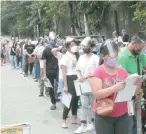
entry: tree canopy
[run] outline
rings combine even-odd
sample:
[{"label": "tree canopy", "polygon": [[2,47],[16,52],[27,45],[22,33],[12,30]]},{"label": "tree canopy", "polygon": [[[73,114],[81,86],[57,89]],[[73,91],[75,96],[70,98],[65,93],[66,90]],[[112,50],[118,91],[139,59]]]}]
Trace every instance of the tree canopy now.
[{"label": "tree canopy", "polygon": [[10,34],[13,36],[37,36],[37,33],[39,33],[39,36],[44,34],[44,32],[49,32],[49,30],[54,30],[58,32],[57,30],[58,24],[61,19],[65,17],[70,17],[71,22],[71,26],[73,30],[73,34],[80,34],[83,28],[83,16],[86,16],[86,18],[90,33],[95,33],[95,31],[101,30],[105,25],[105,13],[111,11],[116,11],[123,6],[127,5],[134,10],[134,16],[133,21],[139,21],[140,24],[143,29],[146,30],[146,2],[144,1],[130,2],[132,1],[2,1],[1,4],[1,28],[2,33],[6,34]]}]

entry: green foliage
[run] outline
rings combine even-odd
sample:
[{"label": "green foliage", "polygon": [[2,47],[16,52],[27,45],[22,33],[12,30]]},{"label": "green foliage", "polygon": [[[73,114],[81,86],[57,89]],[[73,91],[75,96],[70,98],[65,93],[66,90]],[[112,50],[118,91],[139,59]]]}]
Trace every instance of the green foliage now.
[{"label": "green foliage", "polygon": [[138,1],[134,7],[135,9],[134,16],[136,16],[132,19],[135,21],[138,20],[143,30],[146,30],[146,2],[144,1],[140,1],[139,3]]}]

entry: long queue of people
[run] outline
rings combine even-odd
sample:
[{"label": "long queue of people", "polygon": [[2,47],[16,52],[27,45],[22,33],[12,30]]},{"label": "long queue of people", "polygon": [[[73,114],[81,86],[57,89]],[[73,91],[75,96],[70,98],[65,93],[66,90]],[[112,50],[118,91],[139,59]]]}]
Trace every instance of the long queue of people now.
[{"label": "long queue of people", "polygon": [[[96,45],[94,41],[91,37],[85,37],[80,43],[80,45],[78,45],[75,38],[71,37],[67,37],[64,45],[57,43],[56,36],[55,32],[51,32],[49,36],[49,42],[40,37],[38,41],[33,41],[29,38],[22,42],[14,42],[11,47],[10,52],[10,62],[12,68],[17,68],[22,67],[22,73],[26,78],[30,74],[30,75],[34,74],[34,78],[36,82],[39,82],[40,90],[40,97],[44,96],[44,91],[46,96],[50,96],[51,102],[52,104],[50,108],[52,110],[56,110],[57,94],[58,90],[67,94],[70,93],[72,96],[70,106],[69,108],[64,105],[62,116],[62,121],[61,128],[69,128],[66,121],[71,108],[72,114],[72,124],[79,124],[81,125],[73,132],[77,134],[93,130],[95,129],[97,134],[137,134],[136,118],[136,114],[132,116],[128,116],[127,102],[114,103],[114,101],[118,91],[125,88],[126,84],[125,79],[131,74],[137,73],[138,75],[142,75],[142,71],[146,69],[146,56],[144,53],[146,49],[146,32],[139,32],[132,37],[130,42],[125,46],[120,42],[114,39],[106,39],[102,44],[100,48],[100,56],[93,53],[93,49],[94,49]],[[89,81],[92,91],[85,94],[77,95],[74,83],[75,79],[81,82]],[[133,83],[137,87],[135,95],[132,100],[135,101],[138,95],[141,90],[141,81],[140,77]],[[77,117],[79,98],[82,102],[81,109],[81,117]],[[45,81],[49,80],[52,86],[53,87],[45,87]],[[146,85],[144,83],[142,86],[145,89]],[[88,110],[90,105],[93,110]],[[116,34],[115,32],[112,34]]]}]

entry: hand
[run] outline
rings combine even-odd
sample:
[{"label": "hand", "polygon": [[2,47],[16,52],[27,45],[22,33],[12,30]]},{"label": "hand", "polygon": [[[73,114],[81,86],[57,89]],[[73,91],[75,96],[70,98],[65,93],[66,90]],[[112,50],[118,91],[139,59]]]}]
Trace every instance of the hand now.
[{"label": "hand", "polygon": [[142,80],[139,76],[134,83],[134,85],[140,85],[142,82]]},{"label": "hand", "polygon": [[47,81],[47,76],[44,76],[43,79],[45,81]]},{"label": "hand", "polygon": [[77,79],[81,82],[84,82],[85,80],[85,78],[83,77],[81,77]]},{"label": "hand", "polygon": [[126,84],[124,81],[122,82],[118,82],[118,83],[114,85],[115,90],[117,91],[125,88]]},{"label": "hand", "polygon": [[59,50],[61,50],[63,46],[59,46],[58,49]]},{"label": "hand", "polygon": [[65,86],[64,88],[64,92],[66,92],[67,94],[68,90],[68,87]]}]

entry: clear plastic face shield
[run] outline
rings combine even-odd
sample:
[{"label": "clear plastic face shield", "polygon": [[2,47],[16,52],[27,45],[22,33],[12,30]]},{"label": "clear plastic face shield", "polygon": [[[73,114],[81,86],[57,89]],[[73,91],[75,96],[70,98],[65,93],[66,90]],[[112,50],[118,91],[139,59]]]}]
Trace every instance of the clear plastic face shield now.
[{"label": "clear plastic face shield", "polygon": [[[142,40],[138,35],[137,38],[141,41],[143,49],[142,47],[142,49],[140,53],[143,54],[145,54],[146,52],[146,41]],[[144,47],[143,48],[143,46],[144,46]]]},{"label": "clear plastic face shield", "polygon": [[112,58],[116,58],[118,56],[119,48],[117,44],[112,42],[111,40],[107,40],[104,45],[105,47],[106,52],[107,51],[108,56]]}]

